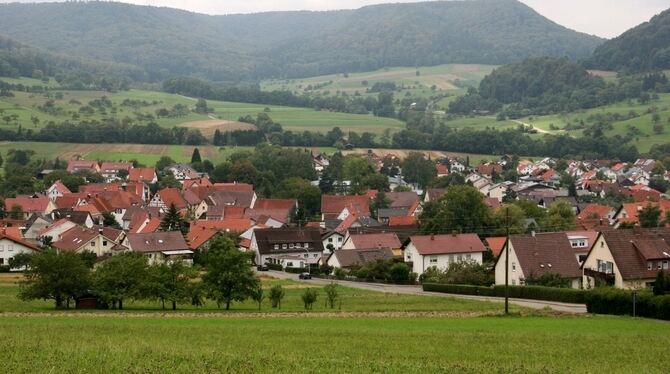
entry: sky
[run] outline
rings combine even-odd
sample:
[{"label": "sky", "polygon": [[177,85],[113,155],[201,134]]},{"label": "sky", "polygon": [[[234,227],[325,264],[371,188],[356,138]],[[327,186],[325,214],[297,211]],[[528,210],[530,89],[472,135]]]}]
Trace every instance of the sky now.
[{"label": "sky", "polygon": [[[607,38],[616,37],[628,29],[648,20],[654,15],[670,7],[670,0],[519,0],[531,7],[544,16],[560,24],[575,30]],[[393,2],[417,2],[422,0],[300,0],[119,0],[123,2],[143,5],[164,6],[188,10],[201,13],[212,14],[250,13],[268,11],[297,10],[318,10],[351,9],[373,4]],[[45,0],[0,0],[0,3],[17,2],[45,2]]]}]

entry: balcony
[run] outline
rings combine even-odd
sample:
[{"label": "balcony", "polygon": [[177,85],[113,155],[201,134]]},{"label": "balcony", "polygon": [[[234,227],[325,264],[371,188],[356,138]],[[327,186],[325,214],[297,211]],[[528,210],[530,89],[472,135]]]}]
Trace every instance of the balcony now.
[{"label": "balcony", "polygon": [[603,282],[607,285],[609,286],[613,286],[615,282],[615,274],[611,273],[608,273],[599,271],[588,268],[584,268],[584,275],[595,279]]}]

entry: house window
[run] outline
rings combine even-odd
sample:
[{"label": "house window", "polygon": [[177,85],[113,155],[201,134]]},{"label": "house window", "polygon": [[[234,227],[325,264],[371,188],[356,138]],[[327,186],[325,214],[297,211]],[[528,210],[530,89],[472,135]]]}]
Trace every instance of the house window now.
[{"label": "house window", "polygon": [[293,249],[294,248],[294,244],[292,243],[290,243],[289,246],[290,249]]},{"label": "house window", "polygon": [[287,262],[286,266],[289,267],[293,267],[293,263],[291,262]]},{"label": "house window", "polygon": [[430,263],[433,264],[437,264],[438,260],[437,256],[431,256],[430,259]]},{"label": "house window", "polygon": [[307,253],[305,253],[304,256],[304,258],[309,258],[309,254]]},{"label": "house window", "polygon": [[4,265],[4,258],[0,258],[0,265]]},{"label": "house window", "polygon": [[309,244],[308,243],[304,243],[304,248],[308,248],[309,246]]},{"label": "house window", "polygon": [[314,254],[314,258],[318,258],[318,254]]},{"label": "house window", "polygon": [[107,246],[108,242],[107,244],[107,241],[103,241],[102,244],[103,246]]},{"label": "house window", "polygon": [[274,247],[275,250],[278,250],[279,249],[279,245],[277,244],[275,244]]},{"label": "house window", "polygon": [[469,260],[471,259],[471,254],[466,254],[466,259]]},{"label": "house window", "polygon": [[512,271],[515,272],[516,270],[516,263],[514,262],[512,262]]},{"label": "house window", "polygon": [[328,242],[331,243],[333,242],[333,238],[331,237],[332,238],[328,238]]},{"label": "house window", "polygon": [[282,249],[287,249],[287,244],[282,244]]},{"label": "house window", "polygon": [[457,258],[458,262],[462,262],[463,260],[463,256],[464,255],[461,254],[457,255]]},{"label": "house window", "polygon": [[4,251],[4,245],[0,245],[0,252]]},{"label": "house window", "polygon": [[657,269],[661,270],[662,268],[662,262],[660,261],[658,261],[657,265]]},{"label": "house window", "polygon": [[648,268],[648,270],[652,270],[653,266],[652,262],[648,262],[647,270]]},{"label": "house window", "polygon": [[93,247],[95,246],[95,242],[93,240],[91,243],[90,241],[90,246]]},{"label": "house window", "polygon": [[663,269],[667,270],[668,268],[668,261],[663,261]]}]

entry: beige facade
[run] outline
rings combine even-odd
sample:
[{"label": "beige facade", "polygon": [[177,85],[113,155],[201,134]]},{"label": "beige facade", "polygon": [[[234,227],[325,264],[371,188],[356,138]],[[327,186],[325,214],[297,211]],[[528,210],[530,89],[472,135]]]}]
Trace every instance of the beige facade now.
[{"label": "beige facade", "polygon": [[[519,261],[512,244],[509,244],[508,275],[508,285],[521,285],[522,281],[525,277],[521,268],[519,265]],[[505,258],[506,254],[504,248],[500,255],[500,257],[495,267],[495,285],[505,285]]]},{"label": "beige facade", "polygon": [[[598,271],[614,275],[614,285],[616,288],[629,289],[641,289],[646,288],[648,282],[654,282],[656,279],[648,279],[624,280],[604,237],[600,235],[585,261],[582,268],[584,273],[588,270]],[[586,289],[595,287],[596,280],[592,277],[583,274],[583,284]]]}]

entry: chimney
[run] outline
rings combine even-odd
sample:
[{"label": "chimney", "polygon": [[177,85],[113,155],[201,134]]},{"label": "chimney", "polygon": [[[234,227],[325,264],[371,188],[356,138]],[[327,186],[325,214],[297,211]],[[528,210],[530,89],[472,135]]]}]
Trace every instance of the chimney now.
[{"label": "chimney", "polygon": [[456,237],[458,234],[459,233],[455,230],[452,230],[452,237]]},{"label": "chimney", "polygon": [[98,231],[101,235],[103,232],[103,228],[99,228]]},{"label": "chimney", "polygon": [[435,239],[435,238],[434,234],[431,234],[431,241],[434,241]]},{"label": "chimney", "polygon": [[531,231],[531,235],[532,237],[536,237],[536,233],[533,229],[533,231]]}]

